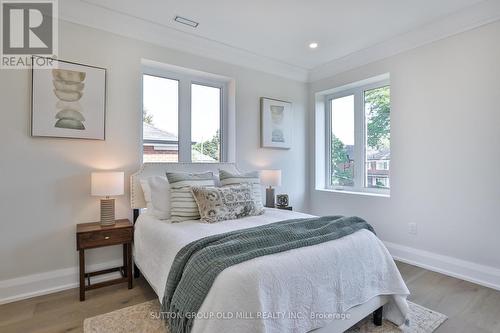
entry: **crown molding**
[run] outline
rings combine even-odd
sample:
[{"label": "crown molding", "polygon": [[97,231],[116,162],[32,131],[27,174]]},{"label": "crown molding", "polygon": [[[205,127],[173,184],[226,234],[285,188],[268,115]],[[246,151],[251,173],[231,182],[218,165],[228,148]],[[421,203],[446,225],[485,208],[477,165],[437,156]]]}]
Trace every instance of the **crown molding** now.
[{"label": "crown molding", "polygon": [[59,5],[60,10],[59,17],[62,20],[94,28],[168,48],[177,50],[231,64],[249,68],[301,82],[314,82],[421,46],[500,20],[500,2],[496,0],[486,0],[451,14],[445,17],[385,41],[317,66],[310,70],[240,48],[196,35],[122,12],[116,11],[87,0],[66,0]]},{"label": "crown molding", "polygon": [[383,42],[361,50],[357,51],[314,68],[309,73],[309,82],[318,81],[355,68],[390,57],[403,52],[449,37],[500,20],[500,2],[497,0],[487,0],[453,13],[441,19]]},{"label": "crown molding", "polygon": [[59,19],[139,40],[171,49],[177,50],[231,64],[249,68],[301,82],[306,82],[308,77],[308,69],[260,55],[244,49],[238,48],[213,40],[205,38],[161,24],[123,13],[83,0],[66,0],[59,2]]}]

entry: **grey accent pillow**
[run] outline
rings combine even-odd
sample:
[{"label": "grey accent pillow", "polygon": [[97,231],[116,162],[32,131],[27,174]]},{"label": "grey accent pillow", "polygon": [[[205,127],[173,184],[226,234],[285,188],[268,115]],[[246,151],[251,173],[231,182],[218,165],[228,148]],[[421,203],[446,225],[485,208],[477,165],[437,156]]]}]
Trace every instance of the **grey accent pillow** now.
[{"label": "grey accent pillow", "polygon": [[213,223],[220,221],[240,218],[248,216],[253,216],[262,214],[264,210],[256,206],[252,193],[252,188],[250,184],[213,188],[191,186],[191,190],[198,207],[202,222]]},{"label": "grey accent pillow", "polygon": [[214,187],[215,185],[212,172],[198,173],[189,173],[175,172],[173,173],[166,173],[167,178],[170,185],[170,200],[171,218],[172,222],[180,222],[190,220],[196,220],[200,218],[198,207],[194,199],[191,189],[192,186],[203,187]]},{"label": "grey accent pillow", "polygon": [[262,196],[259,172],[255,171],[241,174],[234,174],[223,170],[219,170],[219,176],[222,187],[243,184],[250,184],[252,187],[252,193],[257,209],[263,209]]}]

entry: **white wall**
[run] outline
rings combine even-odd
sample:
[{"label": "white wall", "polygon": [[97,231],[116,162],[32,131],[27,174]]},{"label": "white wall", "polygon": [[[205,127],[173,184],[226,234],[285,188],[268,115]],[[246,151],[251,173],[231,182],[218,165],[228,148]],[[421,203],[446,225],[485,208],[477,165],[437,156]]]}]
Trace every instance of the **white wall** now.
[{"label": "white wall", "polygon": [[[311,178],[310,205],[314,214],[334,214],[359,215],[373,224],[380,238],[391,243],[389,247],[404,259],[457,275],[500,288],[500,247],[498,239],[500,232],[500,112],[498,98],[500,94],[500,42],[500,23],[494,23],[435,43],[310,84],[310,127],[314,132],[314,93],[390,72],[392,95],[391,131],[392,138],[391,183],[391,198],[384,198],[318,191],[314,189],[314,175]],[[414,236],[408,233],[408,222],[418,223],[418,235]],[[476,273],[465,273],[466,266],[471,267],[477,265]],[[309,149],[314,155],[314,142]],[[311,157],[311,170],[314,170],[314,163]],[[450,268],[453,263],[462,268]]]},{"label": "white wall", "polygon": [[[142,124],[140,75],[142,58],[148,59],[232,77],[236,83],[236,162],[240,169],[279,168],[283,170],[283,185],[278,191],[290,194],[292,204],[299,210],[306,209],[306,158],[307,88],[305,84],[256,71],[160,47],[62,21],[59,28],[59,58],[107,68],[107,141],[94,141],[63,139],[35,138],[29,137],[30,100],[30,72],[23,70],[0,70],[0,143],[1,164],[0,209],[2,213],[0,240],[0,302],[21,292],[74,285],[76,278],[77,255],[74,232],[76,224],[99,220],[99,200],[90,196],[90,172],[96,169],[117,169],[126,171],[126,177],[139,168],[141,159],[141,128]],[[295,122],[293,148],[289,151],[260,149],[260,120],[259,99],[262,95],[293,102]],[[120,259],[120,248],[92,250],[88,252],[88,263],[93,266]],[[128,194],[117,200],[117,217],[130,217]]]},{"label": "white wall", "polygon": [[[309,85],[309,95],[306,85],[271,75],[156,46],[81,26],[62,22],[60,26],[60,58],[108,68],[107,140],[103,142],[63,139],[31,138],[29,134],[29,71],[0,70],[0,178],[0,208],[2,215],[0,234],[0,302],[17,297],[21,293],[43,292],[76,285],[77,260],[74,233],[76,223],[98,220],[98,199],[90,197],[89,173],[96,169],[107,168],[124,170],[128,176],[139,167],[141,146],[140,61],[144,58],[214,73],[234,78],[236,82],[236,159],[240,169],[279,168],[283,170],[283,186],[277,191],[290,193],[292,203],[297,210],[307,210],[309,201],[312,213],[359,215],[374,225],[380,237],[401,257],[408,256],[449,273],[464,274],[464,266],[470,267],[468,278],[500,284],[500,264],[498,238],[500,234],[500,174],[497,169],[500,164],[500,113],[497,100],[500,90],[500,43],[500,23],[491,24]],[[322,192],[314,190],[314,175],[307,177],[309,169],[314,170],[313,127],[314,122],[313,101],[314,93],[388,72],[392,75],[392,186],[391,199]],[[291,151],[259,149],[259,100],[261,96],[293,101],[295,114],[294,145]],[[118,248],[89,251],[88,262],[95,267],[118,260],[121,256]],[[126,194],[117,201],[117,217],[131,217]],[[408,222],[418,222],[418,236],[408,235]],[[308,95],[310,114],[305,112]]]}]

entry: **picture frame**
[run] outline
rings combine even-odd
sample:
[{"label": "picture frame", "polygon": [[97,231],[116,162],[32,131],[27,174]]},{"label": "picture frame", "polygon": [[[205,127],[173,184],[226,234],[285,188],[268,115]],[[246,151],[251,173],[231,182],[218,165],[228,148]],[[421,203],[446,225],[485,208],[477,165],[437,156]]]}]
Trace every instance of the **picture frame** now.
[{"label": "picture frame", "polygon": [[261,111],[261,147],[264,148],[290,149],[292,146],[292,134],[293,118],[292,103],[285,101],[269,98],[261,97],[260,101]]},{"label": "picture frame", "polygon": [[35,60],[40,56],[32,56],[32,65],[31,72],[32,76],[31,97],[31,137],[38,137],[67,138],[73,139],[106,140],[106,79],[107,73],[105,68],[82,64],[74,62],[51,59],[53,64],[50,69],[36,64],[44,62]]},{"label": "picture frame", "polygon": [[289,196],[286,194],[278,194],[276,197],[276,206],[279,207],[289,207]]}]

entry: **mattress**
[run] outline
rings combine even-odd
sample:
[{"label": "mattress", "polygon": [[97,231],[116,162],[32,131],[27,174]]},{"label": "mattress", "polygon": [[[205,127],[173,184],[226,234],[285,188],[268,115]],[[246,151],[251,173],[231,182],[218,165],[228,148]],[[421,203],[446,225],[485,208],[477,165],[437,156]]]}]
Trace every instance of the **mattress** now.
[{"label": "mattress", "polygon": [[[327,325],[335,320],[341,320],[348,310],[381,295],[391,295],[386,317],[400,326],[404,321],[408,310],[405,298],[409,293],[392,258],[383,244],[374,234],[366,230],[361,230],[346,237],[317,245],[292,250],[257,258],[227,268],[216,279],[199,311],[201,315],[195,319],[192,332],[277,332],[307,332]],[[162,302],[162,300],[169,271],[177,253],[181,248],[191,242],[206,236],[267,224],[288,219],[313,217],[302,213],[276,209],[266,209],[263,215],[209,224],[193,221],[174,223],[159,220],[148,214],[141,214],[135,225],[134,246],[134,260]]]}]

